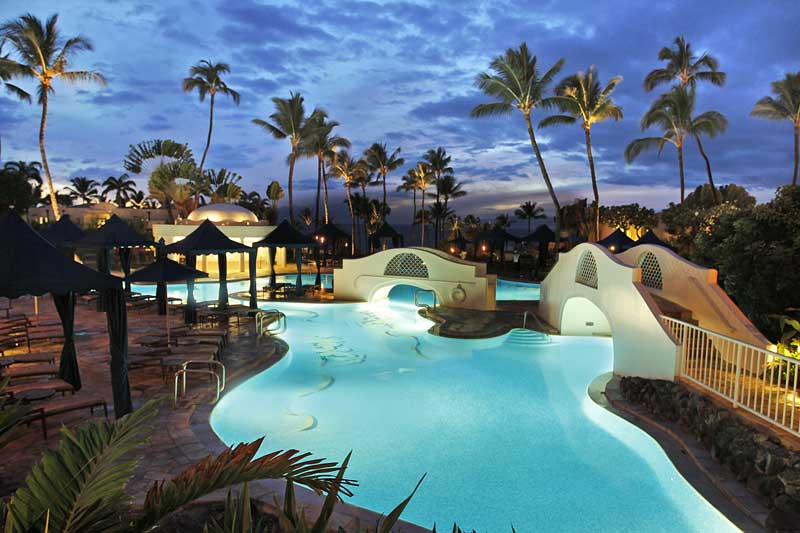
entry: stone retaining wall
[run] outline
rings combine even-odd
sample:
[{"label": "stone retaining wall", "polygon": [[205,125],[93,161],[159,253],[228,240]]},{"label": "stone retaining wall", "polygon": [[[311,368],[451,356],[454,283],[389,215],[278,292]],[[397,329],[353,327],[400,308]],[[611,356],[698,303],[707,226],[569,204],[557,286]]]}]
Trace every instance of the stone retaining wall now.
[{"label": "stone retaining wall", "polygon": [[626,400],[643,406],[655,415],[680,424],[710,451],[713,458],[724,466],[771,510],[766,525],[773,530],[800,530],[800,451],[791,449],[775,436],[765,434],[747,423],[732,411],[719,405],[706,396],[693,392],[682,384],[665,381],[630,377],[623,377],[620,383],[620,392]]}]

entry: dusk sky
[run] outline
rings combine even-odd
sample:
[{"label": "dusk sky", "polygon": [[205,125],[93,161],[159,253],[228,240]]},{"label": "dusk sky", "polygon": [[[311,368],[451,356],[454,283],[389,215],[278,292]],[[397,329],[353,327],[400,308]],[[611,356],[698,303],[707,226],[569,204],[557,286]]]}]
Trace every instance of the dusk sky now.
[{"label": "dusk sky", "polygon": [[[71,87],[59,82],[51,104],[47,142],[50,165],[58,185],[77,175],[101,179],[122,173],[122,159],[131,143],[164,137],[189,144],[199,160],[205,141],[209,103],[181,91],[181,81],[200,59],[230,63],[229,85],[243,94],[239,108],[229,99],[218,99],[214,136],[206,168],[225,167],[244,176],[244,189],[264,192],[269,181],[278,180],[286,189],[288,141],[274,140],[250,122],[253,117],[267,119],[274,109],[270,97],[301,91],[309,111],[319,105],[341,124],[338,133],[350,138],[357,153],[377,141],[400,147],[410,167],[430,148],[442,146],[453,156],[453,168],[469,195],[452,203],[461,216],[473,212],[488,216],[509,212],[526,199],[550,205],[519,113],[494,119],[470,119],[469,110],[486,99],[474,88],[474,78],[497,55],[525,40],[546,69],[561,57],[567,60],[561,77],[596,64],[604,82],[614,74],[625,77],[614,96],[625,112],[624,121],[594,126],[593,141],[603,204],[638,202],[657,209],[679,199],[676,153],[669,145],[660,158],[652,153],[627,166],[622,155],[627,143],[640,135],[639,117],[661,89],[649,95],[641,86],[646,73],[659,66],[657,52],[681,34],[698,50],[713,53],[728,76],[725,87],[700,86],[697,112],[719,110],[731,121],[726,134],[705,144],[719,184],[738,183],[764,201],[791,178],[792,154],[791,124],[749,118],[755,100],[770,93],[770,82],[800,68],[797,0],[764,2],[706,1],[502,2],[302,2],[260,3],[249,0],[221,2],[35,1],[4,0],[3,19],[30,12],[43,19],[57,11],[64,37],[80,33],[92,39],[96,50],[78,54],[72,68],[96,68],[108,78],[108,87]],[[582,132],[578,125],[538,131],[546,162],[562,203],[592,194]],[[18,102],[0,95],[0,125],[4,160],[38,160],[39,107]],[[295,174],[296,207],[313,206],[316,171],[315,162],[301,161]],[[403,172],[389,175],[393,222],[408,222],[411,197],[393,191]],[[693,144],[687,148],[687,188],[705,182],[705,170]],[[334,205],[343,221],[343,185],[333,182]],[[145,176],[136,179],[146,189]]]}]

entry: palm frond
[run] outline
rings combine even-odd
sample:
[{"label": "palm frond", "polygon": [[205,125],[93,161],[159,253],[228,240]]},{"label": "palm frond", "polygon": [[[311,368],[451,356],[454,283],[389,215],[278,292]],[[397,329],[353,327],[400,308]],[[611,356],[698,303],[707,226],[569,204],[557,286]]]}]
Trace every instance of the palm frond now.
[{"label": "palm frond", "polygon": [[633,141],[625,148],[625,158],[627,163],[631,163],[643,152],[651,150],[656,150],[660,153],[665,141],[664,137],[650,137],[646,138],[640,138]]},{"label": "palm frond", "polygon": [[504,102],[492,102],[477,105],[471,110],[470,115],[471,117],[478,118],[490,116],[504,115],[511,114],[514,108],[510,103]]},{"label": "palm frond", "polygon": [[35,466],[26,479],[25,485],[16,491],[8,507],[7,531],[44,530],[45,520],[49,520],[49,526],[53,531],[83,533],[99,532],[117,529],[119,518],[128,500],[124,489],[133,474],[137,461],[133,451],[147,440],[148,432],[144,430],[153,420],[162,402],[154,399],[132,413],[114,421],[100,420],[73,431],[62,427],[59,447],[56,451],[46,450],[41,462]]},{"label": "palm frond", "polygon": [[570,125],[575,124],[576,120],[575,116],[563,115],[553,115],[545,118],[538,123],[538,128],[544,128],[553,126],[558,125]]},{"label": "palm frond", "polygon": [[[260,479],[287,479],[310,488],[319,494],[333,490],[339,467],[335,462],[327,462],[323,459],[309,459],[310,454],[293,450],[273,452],[254,460],[263,439],[259,439],[249,444],[241,444],[222,453],[216,458],[209,456],[171,480],[156,482],[147,493],[141,515],[133,525],[136,530],[142,531],[153,527],[164,517],[190,502],[213,491],[248,481]],[[356,485],[355,480],[341,479],[339,492],[346,495],[352,495],[348,487]]]}]

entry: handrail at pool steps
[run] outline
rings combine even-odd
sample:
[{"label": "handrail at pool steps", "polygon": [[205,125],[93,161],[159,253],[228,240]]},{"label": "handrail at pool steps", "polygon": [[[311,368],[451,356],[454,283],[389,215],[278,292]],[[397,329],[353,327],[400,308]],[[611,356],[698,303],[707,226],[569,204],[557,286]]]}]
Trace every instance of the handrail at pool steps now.
[{"label": "handrail at pool steps", "polygon": [[[187,389],[187,374],[194,374],[207,375],[215,380],[216,388],[215,397],[211,404],[215,403],[219,400],[220,394],[225,389],[226,377],[226,370],[224,364],[218,361],[212,360],[204,360],[202,361],[190,360],[184,362],[181,369],[175,372],[173,408],[177,408],[177,404],[179,395],[179,383],[182,383],[181,397],[185,397]],[[190,368],[197,365],[207,367],[205,368]],[[218,373],[217,369],[221,370]]]},{"label": "handrail at pool steps", "polygon": [[679,343],[680,347],[677,374],[679,378],[712,392],[730,401],[734,408],[742,408],[767,422],[800,437],[800,396],[798,388],[800,369],[800,360],[777,353],[695,325],[662,315],[661,319]]},{"label": "handrail at pool steps", "polygon": [[[276,309],[259,311],[255,317],[257,334],[261,336],[265,334],[273,335],[277,335],[285,332],[287,328],[287,320],[284,313]],[[274,324],[277,324],[277,326],[270,327]]]},{"label": "handrail at pool steps", "polygon": [[427,289],[416,289],[414,295],[414,303],[416,307],[425,308],[431,308],[431,306],[427,304],[418,302],[418,298],[420,294],[431,294],[433,297],[433,304],[432,309],[436,310],[437,301],[437,297],[435,291]]}]

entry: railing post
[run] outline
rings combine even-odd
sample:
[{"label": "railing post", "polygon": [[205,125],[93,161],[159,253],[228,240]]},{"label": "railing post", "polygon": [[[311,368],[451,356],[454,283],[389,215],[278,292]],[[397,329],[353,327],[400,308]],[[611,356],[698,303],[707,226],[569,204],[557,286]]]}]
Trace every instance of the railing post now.
[{"label": "railing post", "polygon": [[681,324],[679,326],[681,333],[681,340],[682,344],[681,355],[681,359],[679,367],[679,375],[682,376],[684,372],[686,363],[688,343],[687,338],[687,329],[686,325]]},{"label": "railing post", "polygon": [[736,370],[734,380],[733,403],[733,408],[737,408],[740,402],[739,398],[740,390],[742,356],[743,349],[741,344],[737,343],[736,360],[735,367],[736,365]]}]

